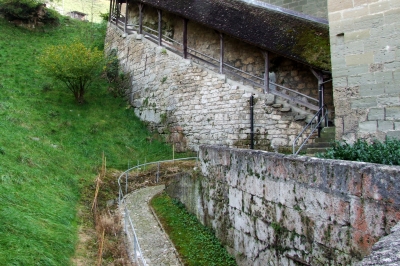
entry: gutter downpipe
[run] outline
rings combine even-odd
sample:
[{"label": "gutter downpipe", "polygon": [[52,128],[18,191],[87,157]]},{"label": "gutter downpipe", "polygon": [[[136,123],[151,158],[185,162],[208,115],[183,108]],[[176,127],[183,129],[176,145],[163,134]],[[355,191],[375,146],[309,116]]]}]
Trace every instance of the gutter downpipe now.
[{"label": "gutter downpipe", "polygon": [[[317,79],[318,81],[318,99],[319,111],[324,105],[324,100],[323,96],[324,92],[324,85],[322,84],[326,83],[323,81],[323,74],[311,68],[311,71]],[[322,126],[320,122],[323,116],[324,118],[325,116],[325,114],[323,114],[323,111],[319,113],[318,118],[318,124],[319,122],[318,131],[318,137],[320,138],[321,136]]]},{"label": "gutter downpipe", "polygon": [[250,139],[250,149],[254,149],[254,98],[253,93],[250,97]]}]

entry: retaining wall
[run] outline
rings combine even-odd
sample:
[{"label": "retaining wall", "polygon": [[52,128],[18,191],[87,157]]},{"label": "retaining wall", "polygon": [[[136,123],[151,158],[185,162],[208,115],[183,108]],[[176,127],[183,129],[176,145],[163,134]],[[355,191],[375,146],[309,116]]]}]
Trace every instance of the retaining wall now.
[{"label": "retaining wall", "polygon": [[269,152],[235,149],[211,146],[201,146],[200,150],[201,172],[195,177],[180,177],[168,186],[167,191],[172,196],[180,199],[205,224],[215,229],[217,235],[235,256],[240,265],[357,265],[362,258],[370,253],[373,245],[380,237],[389,233],[391,228],[400,220],[400,184],[397,179],[400,174],[400,167],[336,160],[325,160],[311,157],[289,156]]}]

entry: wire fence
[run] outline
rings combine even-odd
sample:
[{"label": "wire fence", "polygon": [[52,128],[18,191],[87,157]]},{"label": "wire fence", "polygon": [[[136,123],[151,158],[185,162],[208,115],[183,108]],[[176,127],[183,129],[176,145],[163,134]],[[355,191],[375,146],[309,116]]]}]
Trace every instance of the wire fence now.
[{"label": "wire fence", "polygon": [[[143,255],[136,233],[135,228],[125,201],[125,199],[128,193],[129,182],[138,177],[139,170],[146,170],[146,168],[151,166],[156,165],[157,169],[155,179],[156,183],[160,182],[160,168],[161,164],[182,161],[194,160],[198,161],[198,157],[186,157],[188,158],[183,158],[168,160],[139,164],[125,171],[118,177],[118,181],[119,191],[118,201],[120,208],[123,207],[124,231],[127,237],[128,247],[130,256],[132,261],[138,265],[144,266],[148,265]],[[132,174],[130,176],[131,171],[136,171],[136,175]]]}]

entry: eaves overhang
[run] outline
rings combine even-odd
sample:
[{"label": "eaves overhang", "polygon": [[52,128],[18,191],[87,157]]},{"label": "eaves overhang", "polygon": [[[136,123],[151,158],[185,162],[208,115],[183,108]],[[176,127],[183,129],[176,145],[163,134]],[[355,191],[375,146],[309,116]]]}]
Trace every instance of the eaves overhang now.
[{"label": "eaves overhang", "polygon": [[142,3],[180,16],[236,38],[265,50],[290,58],[315,68],[322,70],[331,71],[330,54],[329,29],[327,20],[312,17],[293,11],[268,4],[255,0],[128,0],[129,4],[136,3]]}]

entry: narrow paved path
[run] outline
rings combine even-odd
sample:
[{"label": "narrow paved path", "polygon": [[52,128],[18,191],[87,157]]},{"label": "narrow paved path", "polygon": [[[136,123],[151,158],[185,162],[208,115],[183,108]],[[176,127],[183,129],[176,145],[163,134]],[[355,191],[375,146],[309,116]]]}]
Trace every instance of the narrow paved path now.
[{"label": "narrow paved path", "polygon": [[181,265],[176,253],[175,249],[168,239],[163,230],[161,229],[148,204],[152,197],[164,189],[164,185],[149,187],[143,188],[133,192],[125,197],[126,205],[130,213],[130,216],[134,225],[135,229],[143,255],[146,261],[147,265],[158,265],[162,266],[173,265]]}]

